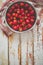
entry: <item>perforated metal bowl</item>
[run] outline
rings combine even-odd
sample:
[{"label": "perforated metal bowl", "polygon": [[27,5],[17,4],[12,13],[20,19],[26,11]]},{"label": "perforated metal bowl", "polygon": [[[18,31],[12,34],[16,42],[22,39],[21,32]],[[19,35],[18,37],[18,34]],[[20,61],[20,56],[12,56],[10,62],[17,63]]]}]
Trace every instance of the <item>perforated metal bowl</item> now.
[{"label": "perforated metal bowl", "polygon": [[[15,3],[16,2],[11,2],[7,8],[6,7],[5,18],[5,22],[7,26],[11,31],[19,33],[25,32],[30,30],[34,28],[35,24],[36,24],[37,16],[36,10],[33,4],[31,3],[33,2],[27,1],[19,1],[20,2],[26,2],[30,4],[34,9],[36,14],[36,19],[34,24],[30,29],[20,32],[12,29],[7,22],[6,18],[6,14],[9,7]],[[17,2],[18,2],[18,1],[17,1]]]}]

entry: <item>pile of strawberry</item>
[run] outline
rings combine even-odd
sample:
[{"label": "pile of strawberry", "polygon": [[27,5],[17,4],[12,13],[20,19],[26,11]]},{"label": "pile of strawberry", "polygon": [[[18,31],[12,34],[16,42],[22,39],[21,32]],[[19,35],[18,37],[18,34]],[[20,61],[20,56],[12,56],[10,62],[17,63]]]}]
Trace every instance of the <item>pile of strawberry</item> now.
[{"label": "pile of strawberry", "polygon": [[15,2],[17,3],[13,3],[8,9],[6,15],[6,20],[8,24],[12,29],[16,31],[21,31],[19,32],[24,31],[25,31],[29,29],[34,25],[36,18],[36,13],[33,7],[31,7],[33,6],[26,2]]}]

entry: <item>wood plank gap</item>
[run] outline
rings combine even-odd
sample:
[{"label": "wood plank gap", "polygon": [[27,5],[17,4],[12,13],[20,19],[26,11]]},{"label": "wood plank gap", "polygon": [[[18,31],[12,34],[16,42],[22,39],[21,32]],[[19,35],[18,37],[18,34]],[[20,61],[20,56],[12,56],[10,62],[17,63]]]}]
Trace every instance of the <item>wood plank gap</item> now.
[{"label": "wood plank gap", "polygon": [[42,50],[43,48],[43,26],[42,28]]},{"label": "wood plank gap", "polygon": [[32,65],[34,65],[34,38],[33,29],[32,32]]},{"label": "wood plank gap", "polygon": [[26,60],[26,65],[28,65],[28,41],[27,43],[27,49]]},{"label": "wood plank gap", "polygon": [[39,25],[37,25],[37,41],[39,41]]},{"label": "wood plank gap", "polygon": [[9,60],[9,36],[8,39],[8,65],[10,65]]},{"label": "wood plank gap", "polygon": [[19,38],[20,50],[20,65],[21,65],[21,34],[19,34]]}]

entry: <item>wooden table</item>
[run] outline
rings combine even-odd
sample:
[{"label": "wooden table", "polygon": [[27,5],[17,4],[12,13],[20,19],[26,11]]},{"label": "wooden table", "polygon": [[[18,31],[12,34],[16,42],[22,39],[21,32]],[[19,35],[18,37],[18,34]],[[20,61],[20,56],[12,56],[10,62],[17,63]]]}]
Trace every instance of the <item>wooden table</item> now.
[{"label": "wooden table", "polygon": [[[43,65],[43,22],[41,22],[40,25],[35,25],[34,29],[28,32],[23,33],[19,34],[18,33],[14,33],[10,36],[8,37],[4,34],[2,30],[0,28],[0,65]],[[1,4],[2,2],[1,1],[3,0],[0,0]]]}]

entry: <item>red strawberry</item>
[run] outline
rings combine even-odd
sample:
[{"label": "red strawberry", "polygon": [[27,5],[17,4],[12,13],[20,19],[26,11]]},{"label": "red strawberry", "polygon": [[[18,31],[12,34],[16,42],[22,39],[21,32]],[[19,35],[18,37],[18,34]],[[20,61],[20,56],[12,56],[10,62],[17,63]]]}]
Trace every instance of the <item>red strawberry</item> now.
[{"label": "red strawberry", "polygon": [[22,17],[20,18],[24,20],[24,16],[20,16]]},{"label": "red strawberry", "polygon": [[25,16],[25,13],[23,11],[22,16]]},{"label": "red strawberry", "polygon": [[22,26],[25,26],[26,23],[24,22],[22,22]]},{"label": "red strawberry", "polygon": [[28,10],[25,10],[25,13],[28,13]]},{"label": "red strawberry", "polygon": [[23,21],[21,18],[19,22],[22,23]]},{"label": "red strawberry", "polygon": [[10,19],[11,20],[14,18],[11,16]]},{"label": "red strawberry", "polygon": [[26,24],[30,23],[30,22],[27,18],[26,20]]},{"label": "red strawberry", "polygon": [[12,9],[10,9],[9,12],[10,14],[12,11]]},{"label": "red strawberry", "polygon": [[13,13],[12,16],[15,16],[17,14]]},{"label": "red strawberry", "polygon": [[22,2],[19,4],[22,6],[24,6],[24,3]]},{"label": "red strawberry", "polygon": [[27,19],[27,16],[25,16],[25,19]]},{"label": "red strawberry", "polygon": [[16,2],[15,6],[18,7],[18,4]]},{"label": "red strawberry", "polygon": [[29,12],[31,13],[29,14],[34,14],[34,10],[33,10]]},{"label": "red strawberry", "polygon": [[11,26],[13,22],[11,21],[9,23]]},{"label": "red strawberry", "polygon": [[20,14],[20,10],[18,10],[17,13]]},{"label": "red strawberry", "polygon": [[17,17],[13,17],[14,21],[16,18]]},{"label": "red strawberry", "polygon": [[19,17],[20,18],[22,18],[20,14]]},{"label": "red strawberry", "polygon": [[14,31],[15,30],[18,30],[17,26],[13,26]]},{"label": "red strawberry", "polygon": [[15,12],[17,12],[17,9],[12,10]]},{"label": "red strawberry", "polygon": [[14,20],[13,23],[15,26],[17,24],[17,20]]},{"label": "red strawberry", "polygon": [[19,31],[22,32],[22,27],[19,27]]},{"label": "red strawberry", "polygon": [[13,6],[11,7],[12,11],[15,7]]},{"label": "red strawberry", "polygon": [[25,26],[24,28],[23,26],[23,31],[27,30],[27,26]]},{"label": "red strawberry", "polygon": [[19,27],[22,27],[22,24],[19,24]]},{"label": "red strawberry", "polygon": [[9,22],[10,20],[8,17],[7,21]]},{"label": "red strawberry", "polygon": [[7,13],[7,17],[10,17],[10,13]]},{"label": "red strawberry", "polygon": [[28,9],[31,10],[32,10],[32,9],[31,5]]},{"label": "red strawberry", "polygon": [[17,29],[19,29],[19,25],[17,25]]},{"label": "red strawberry", "polygon": [[21,13],[25,12],[24,11],[24,8],[21,8]]},{"label": "red strawberry", "polygon": [[31,28],[33,26],[30,24],[28,24],[28,28]]},{"label": "red strawberry", "polygon": [[31,19],[29,16],[28,18],[29,22]]},{"label": "red strawberry", "polygon": [[18,17],[18,14],[16,12],[15,16]]},{"label": "red strawberry", "polygon": [[34,19],[35,17],[36,16],[32,16],[30,17]]},{"label": "red strawberry", "polygon": [[29,17],[30,15],[28,12],[27,16]]},{"label": "red strawberry", "polygon": [[26,2],[25,6],[28,7],[29,6]]},{"label": "red strawberry", "polygon": [[34,22],[34,19],[31,18],[31,22]]}]

